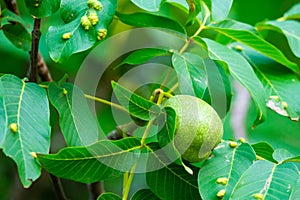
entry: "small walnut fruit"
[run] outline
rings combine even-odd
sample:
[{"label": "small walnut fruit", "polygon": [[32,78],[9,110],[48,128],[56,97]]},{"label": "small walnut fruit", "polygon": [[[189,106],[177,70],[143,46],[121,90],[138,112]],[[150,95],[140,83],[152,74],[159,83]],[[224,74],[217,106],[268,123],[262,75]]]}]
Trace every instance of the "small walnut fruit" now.
[{"label": "small walnut fruit", "polygon": [[207,158],[210,154],[213,148],[220,142],[223,135],[223,127],[222,122],[220,118],[214,109],[208,104],[204,101],[196,97],[187,95],[176,95],[167,100],[165,105],[174,109],[176,113],[176,125],[174,141],[175,146],[182,156],[182,158],[190,162],[198,162],[202,160]]}]

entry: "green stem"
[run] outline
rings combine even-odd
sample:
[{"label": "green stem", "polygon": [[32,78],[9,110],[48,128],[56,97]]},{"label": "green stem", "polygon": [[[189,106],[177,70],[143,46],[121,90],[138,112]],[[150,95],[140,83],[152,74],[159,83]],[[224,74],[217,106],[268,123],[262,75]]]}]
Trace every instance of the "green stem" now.
[{"label": "green stem", "polygon": [[129,114],[129,113],[125,108],[118,104],[113,103],[109,101],[102,99],[98,97],[93,96],[85,94],[83,95],[88,99],[90,99],[100,103],[105,104],[118,109],[123,111]]},{"label": "green stem", "polygon": [[[113,103],[109,101],[102,99],[98,97],[93,96],[86,94],[83,95],[88,99],[90,99],[100,103],[105,104],[118,109],[127,113],[130,114],[125,108],[118,104]],[[48,89],[48,86],[46,85],[39,84],[39,86],[45,89]]]},{"label": "green stem", "polygon": [[[205,16],[202,23],[201,24],[199,28],[193,35],[193,36],[190,37],[181,48],[179,51],[179,54],[183,54],[184,52],[193,41],[193,37],[194,38],[200,34],[202,30],[203,31],[205,29],[205,25],[210,15],[210,12],[208,8],[204,2],[201,2],[204,8],[205,14]],[[162,84],[163,85],[167,82],[170,75],[172,71],[171,69],[170,69],[164,80]],[[169,90],[169,92],[172,92],[172,90]],[[172,89],[174,87],[173,85]]]},{"label": "green stem", "polygon": [[205,25],[210,15],[210,12],[208,8],[204,2],[201,2],[204,8],[205,12],[205,16],[202,23],[201,24],[199,28],[191,38],[193,38],[199,35],[204,28],[205,30]]},{"label": "green stem", "polygon": [[153,123],[153,120],[152,120],[150,121],[149,121],[143,135],[141,141],[141,146],[142,148],[145,144],[145,142],[151,127]]},{"label": "green stem", "polygon": [[136,162],[131,169],[131,171],[130,172],[126,172],[124,175],[124,182],[123,195],[122,200],[127,200],[128,198],[129,193],[131,186],[132,181],[134,176],[134,174],[136,167]]}]

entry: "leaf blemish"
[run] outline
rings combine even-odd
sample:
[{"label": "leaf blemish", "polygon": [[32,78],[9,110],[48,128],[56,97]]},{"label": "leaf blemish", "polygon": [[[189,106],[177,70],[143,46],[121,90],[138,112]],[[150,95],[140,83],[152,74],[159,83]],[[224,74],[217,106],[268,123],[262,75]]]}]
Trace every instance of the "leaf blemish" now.
[{"label": "leaf blemish", "polygon": [[257,193],[253,195],[254,198],[258,200],[263,200],[264,199],[264,195],[260,193]]},{"label": "leaf blemish", "polygon": [[218,199],[219,198],[223,198],[225,195],[226,191],[227,190],[224,189],[220,190],[217,194]]},{"label": "leaf blemish", "polygon": [[220,177],[222,178],[218,178],[216,182],[219,184],[226,185],[228,182],[228,178],[224,177]]},{"label": "leaf blemish", "polygon": [[229,146],[232,148],[236,148],[238,144],[236,144],[238,143],[233,141],[229,143]]},{"label": "leaf blemish", "polygon": [[15,133],[18,131],[18,125],[15,123],[11,123],[9,127],[12,132]]}]

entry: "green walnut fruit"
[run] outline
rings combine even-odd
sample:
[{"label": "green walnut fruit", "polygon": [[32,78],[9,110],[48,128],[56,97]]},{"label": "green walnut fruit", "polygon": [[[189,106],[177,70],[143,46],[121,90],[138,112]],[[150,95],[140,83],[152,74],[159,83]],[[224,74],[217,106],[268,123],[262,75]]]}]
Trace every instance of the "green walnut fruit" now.
[{"label": "green walnut fruit", "polygon": [[198,162],[208,157],[215,146],[220,142],[223,135],[223,127],[222,122],[220,118],[214,109],[208,104],[204,101],[196,97],[187,95],[176,95],[167,100],[165,106],[170,107],[174,109],[176,113],[176,125],[174,141],[175,146],[184,159],[190,162]]}]

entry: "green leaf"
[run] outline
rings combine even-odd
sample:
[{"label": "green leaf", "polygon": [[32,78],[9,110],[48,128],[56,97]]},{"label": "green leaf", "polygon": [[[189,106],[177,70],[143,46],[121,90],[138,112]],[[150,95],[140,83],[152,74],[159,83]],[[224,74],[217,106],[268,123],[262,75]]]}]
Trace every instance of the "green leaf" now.
[{"label": "green leaf", "polygon": [[142,189],[138,191],[132,196],[133,197],[129,200],[160,200],[151,190],[147,189]]},{"label": "green leaf", "polygon": [[183,27],[177,22],[168,18],[150,13],[140,12],[129,14],[124,14],[117,12],[116,13],[117,17],[124,23],[132,26],[141,27],[156,27],[169,29],[177,31],[185,34],[185,31]]},{"label": "green leaf", "polygon": [[117,195],[113,193],[109,192],[105,193],[104,193],[100,195],[97,199],[98,200],[122,200],[121,197],[120,197]]},{"label": "green leaf", "polygon": [[34,83],[26,83],[15,76],[11,75],[5,75],[0,78],[0,98],[2,101],[2,105],[0,109],[2,109],[0,125],[5,132],[1,132],[0,135],[1,148],[3,148],[4,154],[12,158],[16,163],[18,167],[19,176],[24,187],[28,188],[41,174],[41,170],[40,166],[36,161],[31,154],[32,152],[41,153],[48,153],[50,145],[50,121],[49,119],[50,115],[49,106],[45,90]]},{"label": "green leaf", "polygon": [[161,5],[166,1],[164,0],[131,0],[131,2],[132,2],[137,6],[141,8],[150,12],[154,12],[159,10]]},{"label": "green leaf", "polygon": [[143,49],[140,49],[133,52],[122,61],[115,69],[122,65],[126,64],[133,65],[139,65],[144,63],[152,59],[153,58],[160,56],[168,55],[169,53],[169,51],[164,49],[152,48],[147,48]]},{"label": "green leaf", "polygon": [[[61,8],[61,16],[65,23],[67,24],[55,26],[50,26],[46,37],[47,45],[49,50],[50,56],[55,62],[63,62],[67,60],[72,54],[84,51],[92,47],[97,41],[101,40],[106,36],[107,32],[107,27],[111,22],[115,12],[117,3],[116,4],[116,0],[102,0],[101,3],[103,8],[96,11],[88,8],[87,2],[79,0],[74,1],[72,0],[63,0]],[[81,24],[81,19],[84,15],[88,15],[95,11],[99,20],[94,27],[92,24],[88,31]],[[101,36],[98,35],[100,31],[105,34]],[[64,34],[70,36],[63,39]]]},{"label": "green leaf", "polygon": [[0,148],[3,148],[3,144],[5,139],[5,133],[6,133],[8,128],[7,125],[8,124],[7,119],[7,115],[4,103],[3,94],[3,89],[4,91],[3,86],[1,81],[0,83]]},{"label": "green leaf", "polygon": [[206,59],[208,60],[205,60],[206,71],[208,80],[208,86],[202,99],[212,106],[217,112],[220,117],[221,118],[225,118],[226,114],[230,109],[232,96],[233,96],[233,92],[231,87],[231,83],[229,79],[230,77],[228,72],[226,72],[218,61],[214,61],[210,60]]},{"label": "green leaf", "polygon": [[159,106],[152,102],[132,92],[113,81],[112,82],[113,92],[122,106],[130,112],[130,114],[140,119],[145,120],[149,120],[154,117],[158,116],[160,112],[160,110]]},{"label": "green leaf", "polygon": [[11,24],[7,24],[3,26],[2,27],[3,32],[7,38],[11,41],[13,45],[25,51],[29,51],[31,47],[31,35],[23,25],[17,22]]},{"label": "green leaf", "polygon": [[88,145],[97,141],[98,139],[98,129],[96,121],[91,113],[85,97],[83,93],[79,88],[68,83],[64,83],[59,86],[54,82],[51,82],[48,88],[49,99],[51,103],[57,110],[59,114],[60,126],[66,142],[68,146],[79,146]]},{"label": "green leaf", "polygon": [[70,22],[82,17],[83,15],[83,13],[87,12],[88,8],[87,5],[87,1],[77,0],[62,0],[61,5],[59,11],[60,11],[60,15],[62,19],[66,24],[70,23]]},{"label": "green leaf", "polygon": [[298,176],[298,180],[296,184],[292,190],[292,192],[290,198],[292,200],[293,199],[297,199],[299,197],[300,193],[300,179]]},{"label": "green leaf", "polygon": [[273,154],[274,159],[279,162],[285,161],[286,160],[290,160],[288,159],[292,158],[296,156],[288,151],[288,150],[280,148],[281,149],[276,149]]},{"label": "green leaf", "polygon": [[176,163],[183,166],[188,171],[186,172],[191,172],[191,170],[185,166],[183,162],[182,161],[181,156],[179,152],[176,148],[174,142],[174,138],[176,126],[177,126],[176,122],[176,112],[170,107],[165,107],[164,110],[165,111],[160,117],[160,126],[159,130],[160,130],[157,134],[158,143],[163,150],[163,151],[168,157],[171,161],[176,161]]},{"label": "green leaf", "polygon": [[297,168],[293,163],[274,164],[274,163],[267,161],[264,160],[256,162],[243,174],[235,188],[230,198],[233,199],[248,199],[249,197],[260,196],[264,199],[279,199],[281,200],[290,199],[292,190],[295,186],[299,176]]},{"label": "green leaf", "polygon": [[233,1],[234,0],[221,0],[223,1],[215,0],[211,0],[211,9],[212,17],[213,21],[220,21],[225,19],[228,15],[232,5]]},{"label": "green leaf", "polygon": [[[46,38],[50,56],[55,62],[59,62],[61,63],[66,61],[71,55],[75,53],[84,51],[88,49],[93,46],[97,39],[96,32],[94,29],[91,29],[87,32],[83,29],[80,23],[80,18],[77,19],[65,25],[54,26],[50,26],[48,30]],[[67,40],[62,39],[63,35],[67,33],[71,33],[71,38]],[[80,41],[80,43],[77,42]]]},{"label": "green leaf", "polygon": [[299,164],[300,160],[300,156],[295,156],[297,157],[289,158],[283,162],[298,162]]},{"label": "green leaf", "polygon": [[296,21],[290,20],[288,21],[269,21],[262,24],[258,24],[257,26],[259,29],[264,28],[270,29],[281,33],[284,34],[288,41],[290,47],[294,54],[299,58],[300,58],[300,33],[296,30],[300,30],[300,23]]},{"label": "green leaf", "polygon": [[[241,55],[214,41],[207,39],[203,39],[207,46],[209,53],[209,57],[212,59],[225,62],[228,68],[231,75],[247,89],[252,97],[258,108],[258,116],[254,124],[262,123],[265,119],[267,110],[265,105],[266,103],[264,97],[265,92],[261,83],[255,74],[251,66]],[[198,43],[203,46],[204,44]]]},{"label": "green leaf", "polygon": [[163,126],[157,134],[158,136],[158,142],[162,148],[168,144],[173,141],[176,127],[176,112],[170,107],[165,107],[165,113],[162,114],[163,120],[161,120],[161,125],[163,125]]},{"label": "green leaf", "polygon": [[255,153],[250,145],[246,143],[240,144],[234,148],[230,147],[230,142],[225,141],[219,144],[214,150],[210,159],[209,159],[203,164],[201,169],[200,169],[198,177],[199,191],[203,200],[215,200],[219,199],[216,194],[222,189],[227,190],[225,194],[224,199],[228,199],[231,194],[241,175],[251,166],[253,162],[256,158]]},{"label": "green leaf", "polygon": [[283,18],[285,19],[283,20],[294,19],[300,19],[300,3],[299,3],[297,4],[296,4],[285,13]]},{"label": "green leaf", "polygon": [[209,24],[209,26],[214,27],[225,29],[244,30],[246,30],[252,32],[256,34],[258,34],[258,33],[254,26],[244,23],[231,19],[226,19],[217,23],[213,23]]},{"label": "green leaf", "polygon": [[[160,152],[154,151],[155,147],[148,147],[148,150],[150,150],[152,156],[149,156],[147,163],[147,167],[148,171],[146,174],[146,178],[147,184],[152,192],[160,199],[165,200],[191,199],[199,199],[200,197],[198,190],[197,183],[197,178],[196,173],[192,175],[186,172],[186,170],[182,166],[175,164],[166,164],[165,156]],[[153,169],[159,169],[154,171]]]},{"label": "green leaf", "polygon": [[269,97],[268,101],[267,106],[279,114],[285,116],[289,117],[293,120],[298,121],[300,114],[300,104],[298,100],[300,98],[300,94],[294,92],[300,90],[300,81],[297,76],[289,70],[281,66],[281,65],[266,57],[249,48],[242,46],[243,49],[242,54],[252,65],[255,69],[256,73],[262,82],[264,86],[265,90],[265,94]]},{"label": "green leaf", "polygon": [[1,25],[10,24],[13,22],[17,22],[24,25],[24,28],[26,23],[19,15],[17,15],[11,11],[6,8],[1,11]]},{"label": "green leaf", "polygon": [[68,147],[61,150],[56,154],[39,154],[38,159],[46,170],[56,176],[84,183],[90,183],[94,182],[119,176],[123,174],[123,172],[129,171],[138,158],[139,157],[140,141],[134,138],[127,138],[115,141],[103,140],[86,147]]},{"label": "green leaf", "polygon": [[248,46],[268,57],[279,63],[280,63],[293,71],[299,74],[299,70],[297,65],[286,58],[283,53],[274,46],[263,39],[259,36],[247,30],[236,30],[225,28],[219,28],[212,26],[207,26],[206,28],[217,32],[218,33],[223,35],[232,39]]},{"label": "green leaf", "polygon": [[49,16],[56,12],[59,9],[61,0],[25,0],[26,7],[27,7],[31,15],[32,15],[38,18],[41,18]]},{"label": "green leaf", "polygon": [[201,5],[200,0],[186,0],[187,4],[188,2],[189,8],[189,14],[188,19],[186,23],[188,25],[190,25],[194,23],[194,21],[199,13],[200,13],[201,9]]},{"label": "green leaf", "polygon": [[274,163],[278,162],[273,158],[273,154],[274,150],[271,145],[265,142],[261,142],[251,145],[255,152],[257,156],[259,156],[263,158],[272,162],[276,162]]},{"label": "green leaf", "polygon": [[[156,14],[160,16],[164,16],[165,17],[173,20],[177,22],[187,29],[185,30],[189,33],[187,34],[190,35],[194,34],[199,27],[200,27],[199,20],[195,19],[193,24],[187,24],[189,17],[189,10],[184,6],[178,3],[172,2],[167,2],[163,4],[160,9]],[[187,26],[187,25],[191,25],[192,26]]]},{"label": "green leaf", "polygon": [[181,94],[186,94],[199,97],[200,98],[202,98],[207,87],[207,78],[205,66],[202,58],[199,56],[195,54],[189,53],[180,54],[178,53],[174,53],[172,57],[172,63],[175,70],[177,74]]}]

